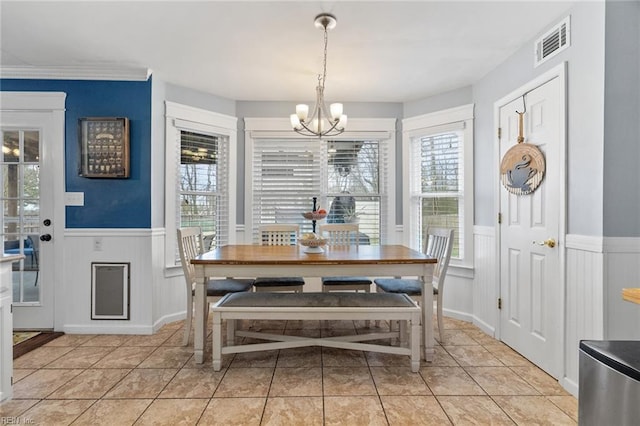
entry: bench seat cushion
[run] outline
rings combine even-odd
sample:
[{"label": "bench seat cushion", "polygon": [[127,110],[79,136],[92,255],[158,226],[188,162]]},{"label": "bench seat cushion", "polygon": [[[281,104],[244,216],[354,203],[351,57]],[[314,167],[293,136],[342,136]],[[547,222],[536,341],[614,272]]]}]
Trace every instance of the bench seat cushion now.
[{"label": "bench seat cushion", "polygon": [[307,293],[273,293],[261,292],[259,293],[235,293],[217,303],[215,307],[334,307],[414,307],[413,302],[401,294],[385,293]]}]

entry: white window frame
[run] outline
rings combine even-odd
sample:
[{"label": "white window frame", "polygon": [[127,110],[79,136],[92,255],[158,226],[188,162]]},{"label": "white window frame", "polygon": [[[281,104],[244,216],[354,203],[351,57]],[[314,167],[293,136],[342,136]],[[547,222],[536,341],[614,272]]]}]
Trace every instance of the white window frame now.
[{"label": "white window frame", "polygon": [[236,225],[237,176],[231,171],[236,169],[237,159],[237,118],[194,107],[166,101],[165,106],[165,254],[165,266],[167,270],[180,268],[180,263],[175,258],[177,247],[177,230],[179,226],[177,222],[178,213],[176,180],[179,172],[178,167],[179,159],[175,156],[179,155],[180,131],[184,130],[212,134],[218,134],[228,138],[229,142],[228,191],[228,232],[230,245],[235,243]]},{"label": "white window frame", "polygon": [[[372,139],[385,140],[389,142],[380,145],[381,149],[385,149],[389,164],[388,175],[383,181],[386,187],[380,187],[380,194],[385,194],[388,200],[386,207],[386,212],[381,212],[381,217],[387,221],[380,226],[386,226],[386,239],[383,244],[396,244],[395,230],[396,226],[395,202],[396,198],[396,181],[394,167],[395,163],[396,141],[395,135],[396,125],[396,118],[350,118],[347,130],[338,136],[325,139],[338,140],[361,140]],[[293,131],[288,118],[253,118],[249,117],[244,119],[245,125],[245,180],[246,184],[245,193],[245,232],[244,243],[249,244],[253,243],[251,231],[254,227],[251,206],[253,201],[252,172],[253,167],[252,162],[254,151],[255,140],[272,138],[281,140],[306,138],[313,139],[315,137],[305,137]]]},{"label": "white window frame", "polygon": [[464,234],[462,240],[464,257],[459,259],[451,258],[450,265],[465,268],[472,268],[474,256],[473,251],[473,236],[474,204],[473,195],[474,191],[473,184],[473,137],[474,103],[409,118],[403,120],[403,183],[403,221],[405,230],[404,237],[404,244],[416,250],[422,250],[422,247],[417,247],[415,235],[421,232],[416,223],[412,220],[411,203],[411,140],[416,137],[434,132],[439,127],[460,123],[463,128],[463,150],[462,157],[464,170],[463,177],[463,217],[462,228]]}]

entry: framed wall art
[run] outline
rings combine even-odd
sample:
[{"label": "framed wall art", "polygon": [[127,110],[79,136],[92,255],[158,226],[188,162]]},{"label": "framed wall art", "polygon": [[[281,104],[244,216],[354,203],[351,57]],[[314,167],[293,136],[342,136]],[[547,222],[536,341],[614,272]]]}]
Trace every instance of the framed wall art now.
[{"label": "framed wall art", "polygon": [[122,117],[91,117],[79,119],[80,159],[80,166],[79,175],[88,178],[128,178],[130,174],[129,141],[129,119]]}]

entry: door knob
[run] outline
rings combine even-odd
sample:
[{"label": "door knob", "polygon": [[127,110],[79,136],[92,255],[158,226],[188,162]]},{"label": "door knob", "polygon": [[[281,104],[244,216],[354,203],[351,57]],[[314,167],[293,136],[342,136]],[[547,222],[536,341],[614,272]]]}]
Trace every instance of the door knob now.
[{"label": "door knob", "polygon": [[50,241],[52,238],[50,234],[44,234],[40,236],[40,240],[43,241]]},{"label": "door knob", "polygon": [[545,245],[549,247],[550,248],[552,248],[556,246],[556,242],[555,239],[551,238],[548,239],[542,242],[539,242],[533,241],[533,244],[536,244],[541,246]]}]

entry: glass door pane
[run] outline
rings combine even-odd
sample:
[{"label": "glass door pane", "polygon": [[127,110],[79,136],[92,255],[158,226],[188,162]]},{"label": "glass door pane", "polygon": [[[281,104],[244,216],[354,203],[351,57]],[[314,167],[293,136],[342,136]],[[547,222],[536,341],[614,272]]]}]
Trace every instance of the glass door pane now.
[{"label": "glass door pane", "polygon": [[39,269],[40,179],[40,132],[31,130],[6,130],[2,132],[3,142],[0,160],[2,193],[0,200],[2,207],[2,225],[0,229],[4,254],[22,254],[25,258],[13,264],[13,304],[27,304],[40,302],[40,289],[38,285]]}]

